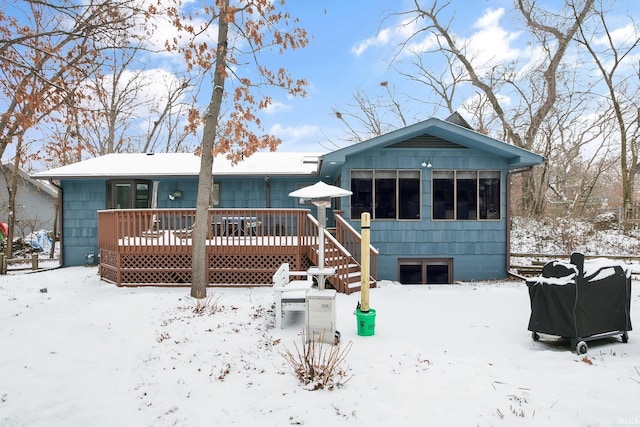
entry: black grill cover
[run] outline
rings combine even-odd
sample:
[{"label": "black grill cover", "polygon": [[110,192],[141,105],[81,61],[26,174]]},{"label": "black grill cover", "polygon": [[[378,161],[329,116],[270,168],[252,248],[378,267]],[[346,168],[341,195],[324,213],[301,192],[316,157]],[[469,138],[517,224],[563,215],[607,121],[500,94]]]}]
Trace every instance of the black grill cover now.
[{"label": "black grill cover", "polygon": [[531,313],[528,330],[570,338],[582,338],[610,332],[631,331],[630,310],[631,288],[631,278],[628,269],[619,264],[603,259],[585,261],[582,254],[573,254],[570,263],[559,261],[551,261],[544,266],[540,277],[527,279],[531,308]]}]

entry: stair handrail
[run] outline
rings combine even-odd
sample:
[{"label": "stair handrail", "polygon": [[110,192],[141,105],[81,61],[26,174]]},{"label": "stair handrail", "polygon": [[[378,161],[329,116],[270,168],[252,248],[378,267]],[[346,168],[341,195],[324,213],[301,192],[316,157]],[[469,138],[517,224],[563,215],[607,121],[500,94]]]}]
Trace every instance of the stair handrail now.
[{"label": "stair handrail", "polygon": [[[341,259],[346,261],[337,264],[335,260],[325,258],[325,266],[335,268],[336,272],[335,276],[326,278],[333,287],[340,292],[348,293],[348,282],[350,262],[355,260],[351,253],[325,228],[324,235],[328,242],[324,245],[325,253],[334,249],[341,255]],[[315,245],[308,245],[309,251],[308,257],[314,262],[319,262],[318,258],[319,252],[310,249],[319,249],[317,240]],[[318,236],[319,222],[308,212],[307,217],[312,229],[315,229],[315,236]]]},{"label": "stair handrail", "polygon": [[[325,227],[324,232],[325,236],[336,245],[341,252],[346,256],[350,257],[354,257],[353,256],[346,247],[344,247]],[[312,223],[318,227],[319,227],[319,224],[316,218],[314,218],[311,214],[307,214],[308,217]]]},{"label": "stair handrail", "polygon": [[[334,211],[334,216],[336,223],[336,231],[337,239],[341,242],[341,234],[346,234],[352,237],[357,243],[352,249],[346,248],[352,253],[356,253],[353,256],[354,260],[359,264],[361,263],[358,259],[361,255],[361,249],[360,244],[362,239],[361,234],[344,219],[341,214],[341,211]],[[370,244],[369,249],[371,257],[370,270],[370,277],[374,280],[376,280],[377,274],[377,263],[379,254],[379,250]],[[344,239],[345,243],[346,239]]]}]

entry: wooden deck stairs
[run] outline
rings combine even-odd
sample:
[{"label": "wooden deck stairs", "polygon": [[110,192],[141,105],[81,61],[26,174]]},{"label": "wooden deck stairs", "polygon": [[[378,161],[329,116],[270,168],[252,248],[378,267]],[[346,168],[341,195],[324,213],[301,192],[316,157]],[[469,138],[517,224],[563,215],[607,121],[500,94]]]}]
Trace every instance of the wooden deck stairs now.
[{"label": "wooden deck stairs", "polygon": [[[350,227],[345,231],[344,225],[347,224],[339,215],[336,215],[336,228],[325,231],[324,256],[324,263],[326,267],[335,267],[337,271],[336,277],[326,278],[330,285],[337,290],[348,294],[360,291],[362,278],[361,269],[361,265],[357,259],[361,259],[360,254],[361,236]],[[375,273],[377,265],[377,251],[372,247],[370,248],[371,270],[369,277],[369,285],[372,289],[376,286]],[[319,259],[319,249],[317,245],[314,244],[310,258],[317,266]]]}]

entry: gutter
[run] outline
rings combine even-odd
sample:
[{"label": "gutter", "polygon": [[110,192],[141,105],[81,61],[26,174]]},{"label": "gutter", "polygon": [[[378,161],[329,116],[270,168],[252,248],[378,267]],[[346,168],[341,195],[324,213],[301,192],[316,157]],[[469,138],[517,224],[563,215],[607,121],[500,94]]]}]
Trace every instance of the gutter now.
[{"label": "gutter", "polygon": [[[59,267],[62,267],[64,264],[64,254],[63,245],[64,233],[62,232],[64,222],[63,219],[63,215],[64,211],[63,207],[64,193],[62,187],[54,182],[52,179],[49,179],[49,183],[53,186],[57,188],[59,193],[58,197],[60,202],[58,209],[58,216],[57,221],[60,228],[59,232],[60,236],[60,240],[59,242],[60,246],[59,251],[60,255],[59,260]],[[54,240],[56,237],[54,234]]]},{"label": "gutter", "polygon": [[510,276],[517,277],[519,280],[524,278],[516,274],[511,273],[509,268],[510,266],[510,260],[511,244],[510,240],[511,226],[511,211],[510,207],[511,193],[511,183],[510,178],[512,175],[519,174],[533,170],[534,165],[527,167],[518,169],[510,170],[507,175],[506,187],[506,240],[505,263],[505,267],[508,278]]},{"label": "gutter", "polygon": [[271,193],[270,178],[269,174],[264,176],[265,188],[266,198],[265,202],[266,208],[270,208],[271,206]]}]

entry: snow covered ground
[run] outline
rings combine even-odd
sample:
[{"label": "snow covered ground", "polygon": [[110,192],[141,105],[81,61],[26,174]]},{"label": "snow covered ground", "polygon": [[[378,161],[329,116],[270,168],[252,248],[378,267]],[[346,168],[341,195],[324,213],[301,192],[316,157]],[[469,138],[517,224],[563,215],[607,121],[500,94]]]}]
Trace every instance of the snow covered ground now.
[{"label": "snow covered ground", "polygon": [[[376,309],[375,336],[359,337],[354,312],[360,294],[336,296],[338,330],[342,333],[342,347],[352,346],[341,367],[345,375],[334,389],[310,391],[293,375],[282,354],[302,346],[303,313],[287,313],[282,331],[274,329],[273,297],[269,288],[209,290],[218,310],[213,314],[195,315],[188,289],[120,288],[99,280],[96,267],[76,267],[37,273],[0,276],[0,426],[171,426],[246,425],[285,426],[366,425],[593,426],[640,425],[640,335],[632,330],[625,345],[616,337],[590,342],[588,355],[578,356],[564,340],[533,342],[527,327],[530,310],[526,284],[516,281],[435,286],[403,286],[385,281],[371,291],[371,307]],[[513,252],[568,253],[575,250],[594,255],[639,255],[640,239],[614,230],[598,231],[585,222],[514,218],[512,237]],[[638,323],[640,288],[634,281],[631,308],[632,323]]]},{"label": "snow covered ground", "polygon": [[[283,330],[274,330],[273,297],[269,288],[210,290],[219,310],[214,314],[196,315],[187,289],[121,288],[99,280],[96,267],[75,267],[32,274],[0,276],[0,426],[200,426],[253,425],[276,426],[304,425],[437,426],[597,426],[640,425],[640,335],[631,330],[628,344],[621,343],[619,336],[589,343],[588,355],[578,356],[566,342],[533,342],[527,328],[530,311],[527,289],[523,282],[478,283],[443,286],[403,286],[384,281],[370,294],[371,306],[377,310],[374,336],[358,337],[354,310],[361,294],[336,296],[337,322],[343,345],[353,345],[342,366],[346,375],[337,388],[309,391],[291,372],[282,354],[301,345],[302,313],[287,313]],[[639,322],[640,290],[637,281],[633,288],[631,322]]]},{"label": "snow covered ground", "polygon": [[589,255],[640,255],[640,230],[631,230],[625,233],[616,228],[610,228],[598,227],[598,223],[571,218],[543,218],[538,220],[531,218],[513,217],[511,231],[511,253],[567,254],[576,251]]}]

